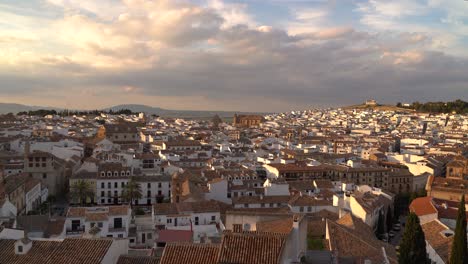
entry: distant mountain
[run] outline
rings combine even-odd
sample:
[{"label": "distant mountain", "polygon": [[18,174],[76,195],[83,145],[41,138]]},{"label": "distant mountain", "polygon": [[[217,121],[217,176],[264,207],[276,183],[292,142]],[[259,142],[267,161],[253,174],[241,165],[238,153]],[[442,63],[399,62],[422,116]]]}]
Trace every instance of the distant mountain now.
[{"label": "distant mountain", "polygon": [[[213,117],[216,113],[223,119],[228,119],[232,118],[235,113],[242,114],[257,114],[254,112],[245,112],[223,111],[202,111],[180,110],[170,110],[157,107],[153,107],[144,105],[134,104],[124,104],[122,105],[118,105],[103,109],[107,111],[110,110],[116,111],[124,109],[132,110],[130,111],[135,112],[143,112],[149,114],[153,114],[164,117],[182,118],[193,119],[207,119]],[[31,106],[19,104],[9,103],[0,103],[0,114],[14,113],[15,114],[19,112],[28,111],[35,111],[40,109],[62,111],[62,108],[49,107],[41,106]]]},{"label": "distant mountain", "polygon": [[62,110],[59,108],[48,107],[38,106],[30,106],[21,104],[11,103],[0,103],[0,114],[14,113],[15,114],[19,112],[28,111],[33,111],[41,109],[48,110]]},{"label": "distant mountain", "polygon": [[136,104],[126,104],[122,105],[119,105],[104,109],[116,111],[126,109],[130,110],[134,112],[143,112],[149,114],[155,114],[164,117],[184,118],[191,119],[197,118],[198,119],[203,119],[210,118],[217,114],[224,119],[228,118],[232,118],[235,113],[240,114],[264,114],[266,113],[246,112],[224,111],[210,111],[188,110],[172,110],[149,106]]}]

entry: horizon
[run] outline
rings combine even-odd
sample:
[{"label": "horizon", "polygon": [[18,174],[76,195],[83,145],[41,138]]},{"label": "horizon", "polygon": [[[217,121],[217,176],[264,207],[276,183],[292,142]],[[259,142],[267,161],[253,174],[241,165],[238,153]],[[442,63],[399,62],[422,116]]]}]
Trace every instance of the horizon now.
[{"label": "horizon", "polygon": [[0,4],[0,13],[5,19],[0,25],[0,100],[12,103],[70,109],[103,109],[110,105],[139,104],[171,110],[208,111],[281,112],[299,109],[336,107],[360,103],[371,98],[383,104],[409,103],[414,102],[468,100],[468,51],[465,47],[468,43],[468,1],[414,0],[398,0],[389,2],[381,0],[330,1],[238,0],[101,0],[27,0],[23,1],[7,0]]}]

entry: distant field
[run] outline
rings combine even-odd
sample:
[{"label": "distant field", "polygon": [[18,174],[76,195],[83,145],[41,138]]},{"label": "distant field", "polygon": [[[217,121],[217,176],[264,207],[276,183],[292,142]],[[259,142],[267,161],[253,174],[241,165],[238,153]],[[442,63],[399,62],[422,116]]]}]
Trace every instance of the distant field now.
[{"label": "distant field", "polygon": [[415,110],[403,108],[398,107],[389,105],[379,105],[373,106],[369,105],[361,104],[359,105],[354,105],[350,106],[342,107],[342,109],[371,109],[381,111],[397,111],[410,112],[414,112]]}]

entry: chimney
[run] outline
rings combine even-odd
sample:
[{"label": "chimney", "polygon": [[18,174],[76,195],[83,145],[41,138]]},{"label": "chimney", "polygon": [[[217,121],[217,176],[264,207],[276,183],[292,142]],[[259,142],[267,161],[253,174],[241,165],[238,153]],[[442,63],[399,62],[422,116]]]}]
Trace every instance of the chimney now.
[{"label": "chimney", "polygon": [[293,224],[291,232],[292,234],[292,247],[295,252],[294,253],[293,257],[294,257],[293,261],[299,262],[300,259],[304,253],[305,253],[303,248],[302,247],[300,239],[300,229],[299,231],[300,215],[293,215]]},{"label": "chimney", "polygon": [[15,244],[15,254],[18,255],[23,255],[27,254],[32,247],[32,241],[28,238],[26,234],[26,229],[25,232],[25,237],[16,241]]},{"label": "chimney", "polygon": [[30,142],[28,138],[25,143],[24,150],[24,156],[26,160],[29,156],[30,152]]}]

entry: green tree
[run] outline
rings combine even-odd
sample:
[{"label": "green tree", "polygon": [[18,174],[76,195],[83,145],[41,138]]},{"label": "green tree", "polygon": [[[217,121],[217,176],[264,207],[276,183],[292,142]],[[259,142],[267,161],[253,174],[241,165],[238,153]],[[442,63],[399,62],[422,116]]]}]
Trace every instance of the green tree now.
[{"label": "green tree", "polygon": [[135,181],[133,177],[131,177],[127,184],[125,186],[122,193],[122,196],[125,201],[129,202],[131,207],[132,207],[134,200],[139,199],[142,197],[142,192],[141,187],[139,183]]},{"label": "green tree", "polygon": [[377,236],[380,236],[384,234],[385,232],[385,219],[384,214],[381,210],[379,213],[378,224],[376,232],[377,232]]},{"label": "green tree", "polygon": [[464,264],[468,263],[467,242],[467,224],[466,220],[465,201],[464,195],[463,193],[458,210],[457,220],[456,225],[454,238],[450,258],[450,264]]},{"label": "green tree", "polygon": [[221,118],[220,118],[218,114],[215,114],[212,119],[213,127],[214,129],[218,129],[219,128],[219,124],[221,124],[223,122]]},{"label": "green tree", "polygon": [[94,195],[93,189],[90,182],[83,180],[80,180],[76,181],[72,184],[70,189],[70,193],[72,200],[77,201],[81,205],[85,204],[86,203],[88,198],[93,199]]},{"label": "green tree", "polygon": [[387,210],[386,219],[386,225],[387,229],[386,229],[388,233],[392,228],[393,222],[393,218],[392,211],[390,207],[390,205]]},{"label": "green tree", "polygon": [[411,212],[407,217],[405,228],[400,246],[398,260],[400,264],[404,264],[427,263],[425,237],[417,215]]}]

